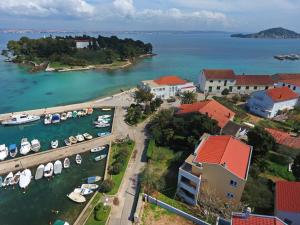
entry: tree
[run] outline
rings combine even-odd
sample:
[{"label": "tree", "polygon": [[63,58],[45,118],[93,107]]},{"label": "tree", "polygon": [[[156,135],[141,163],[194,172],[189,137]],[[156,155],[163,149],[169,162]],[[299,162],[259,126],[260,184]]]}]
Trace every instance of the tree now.
[{"label": "tree", "polygon": [[229,90],[226,88],[220,93],[225,96],[229,94]]},{"label": "tree", "polygon": [[275,140],[265,129],[261,127],[256,126],[248,131],[248,141],[249,145],[253,146],[252,158],[256,161],[262,161],[270,150],[276,151],[278,148],[278,146]]},{"label": "tree", "polygon": [[154,97],[154,95],[149,91],[151,90],[146,90],[142,88],[138,88],[135,92],[134,94],[134,98],[135,100],[138,104],[141,103],[146,103],[146,104],[151,101]]},{"label": "tree", "polygon": [[292,166],[292,172],[295,177],[299,182],[300,180],[300,154],[298,154],[295,159]]},{"label": "tree", "polygon": [[101,191],[99,192],[107,193],[111,191],[114,186],[114,182],[110,179],[105,179],[107,180],[104,180],[100,186],[99,190]]},{"label": "tree", "polygon": [[181,95],[181,104],[191,104],[196,102],[197,100],[197,94],[193,92],[189,91],[185,91],[187,92],[183,92]]},{"label": "tree", "polygon": [[161,171],[160,169],[155,167],[150,164],[149,163],[141,174],[141,185],[142,187],[144,192],[148,194],[152,194],[154,192],[158,190],[158,191],[164,189],[165,185],[165,181],[161,175]]}]

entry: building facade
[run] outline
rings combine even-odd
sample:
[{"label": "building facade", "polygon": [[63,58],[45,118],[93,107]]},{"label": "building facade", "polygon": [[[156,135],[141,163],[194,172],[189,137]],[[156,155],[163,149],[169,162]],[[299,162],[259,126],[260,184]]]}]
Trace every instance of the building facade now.
[{"label": "building facade", "polygon": [[188,81],[184,80],[177,76],[164,76],[154,80],[148,80],[142,81],[139,85],[139,87],[152,93],[153,93],[156,98],[167,99],[174,96],[179,95],[184,92],[187,91],[196,92],[196,88],[193,82]]},{"label": "building facade", "polygon": [[78,49],[88,48],[89,46],[90,41],[88,40],[75,40],[77,50]]},{"label": "building facade", "polygon": [[234,87],[232,93],[245,94],[250,94],[253,92],[261,90],[266,90],[274,87],[274,82],[271,75],[236,75],[236,82]]},{"label": "building facade", "polygon": [[253,92],[247,102],[247,105],[250,112],[263,117],[268,118],[272,118],[277,115],[279,111],[288,110],[292,109],[297,105],[298,101],[299,95],[291,90],[287,87],[282,87],[278,88],[274,88],[268,90]]},{"label": "building facade", "polygon": [[201,196],[202,192],[212,195],[225,201],[237,203],[240,201],[246,182],[248,174],[251,157],[251,147],[230,136],[210,136],[203,138],[193,154],[189,156],[179,170],[177,189],[177,195],[189,204],[196,205]]}]

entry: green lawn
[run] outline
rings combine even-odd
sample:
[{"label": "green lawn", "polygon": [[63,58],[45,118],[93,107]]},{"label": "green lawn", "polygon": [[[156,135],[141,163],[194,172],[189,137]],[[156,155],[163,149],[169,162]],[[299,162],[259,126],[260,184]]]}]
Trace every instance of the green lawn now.
[{"label": "green lawn", "polygon": [[68,65],[66,65],[59,62],[51,62],[50,65],[50,67],[57,69],[60,69],[66,67],[71,67]]},{"label": "green lawn", "polygon": [[[93,211],[85,224],[86,225],[105,225],[110,214],[111,208],[110,206],[104,206],[103,208],[98,211],[100,212],[97,212],[94,208],[94,211]],[[96,214],[101,215],[97,218],[96,219]]]},{"label": "green lawn", "polygon": [[114,186],[112,190],[107,194],[112,195],[113,195],[117,193],[120,186],[125,172],[131,155],[134,148],[135,144],[132,140],[126,142],[115,144],[117,143],[113,143],[111,147],[111,151],[109,161],[109,165],[111,165],[113,164],[115,160],[114,157],[121,151],[128,148],[129,152],[128,156],[122,168],[120,173],[116,175],[109,175],[113,181],[114,182]]}]

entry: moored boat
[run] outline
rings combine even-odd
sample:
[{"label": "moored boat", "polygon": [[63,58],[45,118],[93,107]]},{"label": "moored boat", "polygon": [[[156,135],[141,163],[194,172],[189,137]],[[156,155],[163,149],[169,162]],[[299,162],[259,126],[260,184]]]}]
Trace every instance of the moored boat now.
[{"label": "moored boat", "polygon": [[100,137],[105,137],[110,135],[110,132],[101,132],[96,134]]},{"label": "moored boat", "polygon": [[72,118],[72,112],[67,112],[67,118]]},{"label": "moored boat", "polygon": [[53,225],[70,225],[68,222],[61,220],[56,220]]},{"label": "moored boat", "polygon": [[82,134],[78,134],[77,136],[76,134],[76,140],[79,142],[81,142],[85,140],[83,135]]},{"label": "moored boat", "polygon": [[75,118],[77,117],[78,113],[78,112],[74,110],[72,113],[72,117]]},{"label": "moored boat", "polygon": [[92,176],[87,178],[87,183],[90,184],[97,182],[101,180],[101,177],[99,176]]},{"label": "moored boat", "polygon": [[100,155],[96,157],[95,156],[95,161],[100,161],[105,158],[106,158],[107,155],[105,154],[101,155]]},{"label": "moored boat", "polygon": [[75,188],[73,192],[78,193],[80,193],[78,194],[85,196],[83,195],[88,195],[93,193],[93,190],[85,188]]},{"label": "moored boat", "polygon": [[112,109],[110,108],[102,108],[102,111],[110,111]]},{"label": "moored boat", "polygon": [[55,175],[60,174],[61,174],[62,170],[62,162],[60,160],[56,160],[54,164],[54,173]]},{"label": "moored boat", "polygon": [[81,188],[85,188],[95,190],[99,188],[99,185],[95,184],[91,183],[93,184],[83,184],[82,183]]},{"label": "moored boat", "polygon": [[52,149],[56,149],[58,146],[58,140],[53,140],[55,141],[51,141],[51,147]]},{"label": "moored boat", "polygon": [[21,142],[20,153],[20,154],[25,155],[29,153],[31,149],[31,146],[27,138],[22,138]]},{"label": "moored boat", "polygon": [[10,119],[2,121],[2,125],[18,125],[27,123],[36,121],[40,119],[40,116],[31,115],[23,114],[19,114],[15,115],[12,115]]},{"label": "moored boat", "polygon": [[70,135],[69,140],[71,144],[76,144],[77,143],[77,139],[73,136],[71,136]]},{"label": "moored boat", "polygon": [[96,128],[101,128],[108,127],[111,125],[107,123],[98,123],[96,124],[95,125]]},{"label": "moored boat", "polygon": [[20,179],[19,184],[20,188],[25,189],[30,183],[32,178],[31,171],[29,169],[25,169],[25,170],[21,172],[20,177]]},{"label": "moored boat", "polygon": [[1,144],[3,145],[0,145],[0,159],[1,161],[5,159],[6,157],[7,159],[8,153],[8,149],[5,144]]},{"label": "moored boat", "polygon": [[63,112],[61,115],[61,120],[63,121],[67,120],[68,117],[66,112]]},{"label": "moored boat", "polygon": [[51,124],[52,120],[52,114],[46,114],[44,120],[44,124],[46,125]]},{"label": "moored boat", "polygon": [[87,109],[87,114],[90,115],[93,113],[93,108],[91,107]]},{"label": "moored boat", "polygon": [[65,139],[64,142],[66,146],[71,146],[72,144],[69,139]]},{"label": "moored boat", "polygon": [[41,147],[40,143],[38,139],[35,139],[31,141],[31,149],[32,151],[37,152],[39,151]]},{"label": "moored boat", "polygon": [[90,150],[92,153],[99,152],[105,149],[105,146],[101,146],[93,148]]},{"label": "moored boat", "polygon": [[93,138],[92,135],[91,135],[88,133],[84,133],[83,136],[86,140],[91,140]]},{"label": "moored boat", "polygon": [[2,186],[2,180],[3,182],[1,175],[0,177],[0,189]]},{"label": "moored boat", "polygon": [[44,177],[46,177],[47,178],[52,176],[53,174],[53,167],[54,169],[53,163],[50,162],[45,166],[44,171]]},{"label": "moored boat", "polygon": [[66,168],[69,168],[70,166],[70,162],[69,158],[65,158],[64,161],[63,165],[65,169]]},{"label": "moored boat", "polygon": [[11,171],[4,179],[3,183],[2,184],[3,187],[9,186],[11,181],[13,177],[13,173]]},{"label": "moored boat", "polygon": [[78,154],[77,154],[75,159],[76,163],[80,165],[82,162],[82,157]]},{"label": "moored boat", "polygon": [[66,196],[68,196],[68,198],[77,203],[82,203],[86,201],[86,198],[80,194],[78,193],[72,192]]},{"label": "moored boat", "polygon": [[52,123],[54,124],[55,123],[59,123],[61,119],[60,114],[56,113],[57,114],[53,114],[52,117]]},{"label": "moored boat", "polygon": [[39,180],[39,179],[43,178],[45,166],[42,164],[38,166],[35,174],[35,180]]},{"label": "moored boat", "polygon": [[14,158],[17,154],[18,152],[17,145],[15,144],[10,144],[9,147],[9,151],[10,157]]},{"label": "moored boat", "polygon": [[18,184],[18,183],[20,179],[21,172],[19,170],[13,177],[10,181],[10,185],[14,185]]}]

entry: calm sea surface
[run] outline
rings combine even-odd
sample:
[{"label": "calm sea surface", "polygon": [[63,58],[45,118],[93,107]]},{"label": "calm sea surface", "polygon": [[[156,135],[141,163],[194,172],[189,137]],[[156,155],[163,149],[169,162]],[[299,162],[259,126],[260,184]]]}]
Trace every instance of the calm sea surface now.
[{"label": "calm sea surface", "polygon": [[[105,96],[117,92],[120,88],[131,87],[136,85],[141,80],[154,78],[162,75],[177,74],[185,78],[196,81],[200,71],[204,68],[233,68],[238,73],[261,74],[266,74],[284,72],[300,72],[300,61],[291,62],[287,61],[284,62],[273,59],[273,55],[284,53],[300,53],[300,40],[279,40],[245,39],[230,38],[228,33],[174,32],[150,32],[146,33],[122,33],[117,35],[121,37],[129,37],[152,43],[154,47],[154,51],[158,56],[148,59],[126,70],[110,72],[100,71],[93,71],[58,73],[50,73],[42,72],[31,74],[28,73],[26,68],[13,64],[0,61],[0,113],[37,108],[41,108],[89,100],[101,96]],[[21,38],[21,34],[0,34],[0,49],[4,48],[8,40]],[[27,36],[34,37],[44,36],[41,34],[26,34]]]}]

